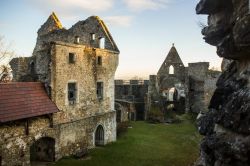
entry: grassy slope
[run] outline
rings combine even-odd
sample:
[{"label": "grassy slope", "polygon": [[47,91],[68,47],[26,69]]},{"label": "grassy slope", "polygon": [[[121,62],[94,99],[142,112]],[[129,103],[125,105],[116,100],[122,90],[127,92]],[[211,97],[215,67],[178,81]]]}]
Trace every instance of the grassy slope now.
[{"label": "grassy slope", "polygon": [[183,123],[167,125],[163,124],[149,124],[145,122],[132,122],[133,129],[128,129],[128,133],[125,134],[119,138],[117,142],[110,144],[104,147],[93,149],[90,153],[91,159],[87,160],[83,160],[65,159],[59,161],[56,165],[61,166],[81,166],[85,165],[90,166],[187,166],[192,164],[196,160],[198,156],[199,150],[198,146],[200,138],[197,133],[195,128],[189,121],[184,121]]}]

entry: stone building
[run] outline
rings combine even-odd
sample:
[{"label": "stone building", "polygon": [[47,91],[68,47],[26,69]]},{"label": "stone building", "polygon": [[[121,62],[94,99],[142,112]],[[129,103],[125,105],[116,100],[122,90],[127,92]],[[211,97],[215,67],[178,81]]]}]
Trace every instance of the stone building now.
[{"label": "stone building", "polygon": [[[127,80],[129,81],[121,80],[115,80],[115,101],[117,104],[117,109],[116,107],[117,113],[117,119],[121,119],[120,116],[123,117],[124,114],[127,114],[128,120],[145,120],[145,117],[146,97],[148,89],[148,80]],[[119,110],[123,110],[120,114]]]},{"label": "stone building", "polygon": [[173,44],[166,58],[162,64],[158,72],[157,73],[157,81],[160,89],[159,90],[160,93],[167,93],[168,90],[174,87],[175,87],[176,84],[184,84],[185,82],[185,67],[174,45],[175,44]]},{"label": "stone building", "polygon": [[[29,165],[33,162],[40,161],[54,161],[66,156],[82,153],[88,148],[108,143],[116,140],[116,115],[114,105],[114,76],[118,63],[118,59],[119,51],[112,37],[104,23],[98,16],[92,16],[83,21],[79,21],[69,29],[63,28],[56,15],[52,13],[47,20],[38,31],[37,42],[32,57],[24,58],[15,58],[10,63],[13,70],[13,74],[15,83],[7,84],[0,84],[0,88],[4,88],[11,85],[15,86],[15,90],[10,90],[6,92],[14,95],[4,95],[1,90],[0,116],[3,117],[13,116],[17,118],[6,118],[0,124],[0,153],[1,165]],[[33,101],[32,91],[28,91],[22,92],[22,89],[29,89],[31,85],[39,85],[39,94],[47,95],[47,102],[54,106],[47,111],[42,109],[48,107],[48,103],[38,100],[33,104],[43,110],[41,114],[31,105],[27,104],[27,100]],[[24,98],[17,102],[13,96],[20,91]],[[30,116],[22,116],[21,111],[26,111]],[[7,100],[12,102],[3,109],[4,104]],[[4,109],[12,110],[12,115]],[[21,105],[26,107],[21,109]],[[35,114],[29,114],[30,111]],[[40,88],[44,85],[44,89]]]},{"label": "stone building", "polygon": [[161,109],[166,111],[171,104],[174,110],[178,112],[192,112],[197,113],[202,112],[206,112],[208,104],[212,96],[212,94],[215,88],[216,81],[220,74],[220,72],[214,71],[209,70],[209,63],[205,62],[189,63],[187,68],[185,67],[173,43],[173,45],[166,58],[162,64],[157,74],[158,75],[151,75],[150,77],[148,90],[147,101],[147,111],[150,111],[151,105],[158,105]]}]

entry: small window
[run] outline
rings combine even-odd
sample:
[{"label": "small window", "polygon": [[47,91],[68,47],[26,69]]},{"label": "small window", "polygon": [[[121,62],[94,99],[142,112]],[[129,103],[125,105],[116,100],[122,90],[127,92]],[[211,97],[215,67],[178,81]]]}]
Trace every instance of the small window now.
[{"label": "small window", "polygon": [[92,33],[91,36],[91,40],[94,41],[95,39],[96,38],[94,33]]},{"label": "small window", "polygon": [[76,100],[76,83],[68,83],[68,98],[69,104],[75,104]]},{"label": "small window", "polygon": [[97,58],[97,65],[101,66],[102,64],[102,58],[103,57],[99,56]]},{"label": "small window", "polygon": [[81,37],[77,36],[75,37],[75,41],[73,41],[77,44],[79,44],[80,40],[80,38]]},{"label": "small window", "polygon": [[69,53],[69,58],[68,56],[69,60],[70,65],[71,64],[75,63],[75,54],[73,53]]},{"label": "small window", "polygon": [[33,75],[35,74],[35,66],[33,60],[30,64],[30,74]]},{"label": "small window", "polygon": [[169,68],[169,74],[174,74],[174,67],[171,65]]},{"label": "small window", "polygon": [[105,47],[105,38],[101,37],[103,38],[99,38],[99,48],[100,48],[104,49]]},{"label": "small window", "polygon": [[100,100],[104,99],[103,98],[103,82],[97,82],[97,98]]}]

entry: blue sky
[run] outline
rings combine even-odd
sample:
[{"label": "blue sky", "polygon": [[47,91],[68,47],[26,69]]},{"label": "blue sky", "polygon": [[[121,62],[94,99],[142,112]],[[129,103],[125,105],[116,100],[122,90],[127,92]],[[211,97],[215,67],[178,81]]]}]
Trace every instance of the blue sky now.
[{"label": "blue sky", "polygon": [[0,0],[0,35],[4,36],[6,42],[11,42],[15,51],[18,56],[30,56],[35,45],[38,29],[46,20],[53,10],[56,13],[64,27],[69,28],[79,20],[83,20],[92,15],[98,15],[107,25],[111,33],[121,52],[120,57],[119,66],[116,73],[116,78],[122,78],[127,79],[136,76],[147,78],[149,74],[156,74],[173,43],[175,43],[177,50],[185,65],[191,62],[202,62],[206,61],[210,62],[210,67],[220,68],[221,59],[216,54],[216,48],[208,45],[202,40],[201,29],[198,22],[206,23],[206,16],[197,16],[195,13],[195,7],[198,0]]}]

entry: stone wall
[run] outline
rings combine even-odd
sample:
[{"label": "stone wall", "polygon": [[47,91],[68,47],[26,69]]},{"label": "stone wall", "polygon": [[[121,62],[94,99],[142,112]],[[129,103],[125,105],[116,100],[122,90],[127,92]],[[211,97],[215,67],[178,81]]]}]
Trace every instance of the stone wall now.
[{"label": "stone wall", "polygon": [[39,117],[41,118],[36,118],[28,120],[28,134],[26,129],[25,128],[27,121],[11,122],[12,123],[2,124],[0,127],[0,133],[1,137],[0,142],[2,161],[2,165],[4,166],[19,165],[29,165],[30,163],[30,152],[29,154],[31,144],[43,134],[45,130],[50,130],[49,125],[50,127],[49,119],[45,117]]},{"label": "stone wall", "polygon": [[[64,156],[72,155],[83,149],[90,148],[95,146],[95,131],[99,124],[104,130],[104,144],[111,142],[116,140],[116,115],[114,105],[114,76],[118,63],[118,59],[119,51],[112,37],[104,23],[99,17],[95,16],[90,17],[84,21],[80,21],[67,30],[63,28],[60,22],[54,13],[48,19],[38,31],[37,42],[31,58],[23,58],[13,59],[11,63],[15,81],[38,81],[44,83],[47,92],[51,99],[57,106],[60,111],[48,119],[44,118],[30,118],[29,133],[24,134],[24,126],[25,122],[12,122],[8,125],[0,124],[0,134],[5,134],[7,129],[16,136],[14,137],[4,135],[0,141],[0,157],[2,157],[2,165],[30,165],[30,152],[29,148],[36,140],[46,137],[55,141],[55,161]],[[74,90],[75,96],[75,102],[69,101],[68,83],[75,83],[76,87]],[[102,97],[99,97],[97,93],[97,82],[102,82]],[[100,41],[104,38],[104,45],[102,49]],[[74,54],[74,58],[70,60],[70,55]]]},{"label": "stone wall", "polygon": [[[188,67],[184,67],[182,62],[175,48],[176,47],[172,47],[167,57],[158,72],[158,76],[150,76],[147,99],[147,105],[146,107],[149,112],[152,103],[156,103],[163,111],[166,103],[169,103],[166,94],[168,95],[171,88],[175,88],[179,92],[184,90],[184,95],[177,97],[180,98],[181,96],[181,101],[175,101],[175,109],[179,112],[191,112],[197,114],[201,112],[207,112],[209,103],[214,91],[216,87],[216,82],[220,74],[220,71],[212,71],[208,69],[210,63],[206,62],[189,63]],[[169,74],[169,68],[170,64],[174,66],[175,71],[173,74]],[[175,68],[178,63],[179,67]],[[180,95],[177,93],[175,93],[175,95]]]},{"label": "stone wall", "polygon": [[[127,119],[133,121],[137,120],[137,111],[135,105],[135,103],[133,102],[128,101],[124,100],[116,100],[114,101],[122,107],[122,110],[120,111],[124,111],[121,114],[120,120],[121,119],[126,119],[126,117],[125,117],[127,113]],[[117,109],[120,109],[118,106]]]},{"label": "stone wall", "polygon": [[121,84],[116,84],[115,87],[115,98],[118,99],[123,99],[138,102],[144,102],[144,98],[148,90],[148,85],[146,84],[127,84],[119,85]]},{"label": "stone wall", "polygon": [[209,70],[208,73],[207,77],[206,78],[204,84],[205,82],[204,87],[205,97],[204,99],[206,100],[204,100],[206,111],[208,111],[209,104],[214,92],[216,88],[216,84],[219,77],[221,73],[222,72],[217,71],[213,71]]},{"label": "stone wall", "polygon": [[[51,83],[52,99],[61,111],[55,115],[55,123],[62,123],[87,117],[95,115],[100,113],[114,111],[114,98],[113,81],[114,73],[116,69],[117,65],[117,55],[111,53],[106,50],[94,50],[91,48],[86,48],[85,46],[68,44],[66,43],[55,43],[52,49],[52,54]],[[68,99],[68,83],[76,83],[77,92],[76,103],[74,104],[69,104]],[[97,81],[103,81],[103,99],[101,100],[97,99],[96,87]],[[75,64],[68,64],[68,56],[71,51],[75,54]],[[96,59],[97,55],[102,57],[102,66],[96,66]]]},{"label": "stone wall", "polygon": [[206,108],[205,99],[205,83],[207,80],[207,76],[209,64],[208,62],[200,62],[198,63],[189,63],[188,66],[188,72],[189,86],[188,90],[189,106],[189,111],[194,113],[205,112]]},{"label": "stone wall", "polygon": [[0,134],[2,139],[0,141],[0,146],[2,161],[2,166],[21,165],[30,165],[30,149],[33,144],[38,140],[42,138],[51,138],[55,140],[55,160],[58,160],[64,156],[68,156],[76,154],[79,151],[86,148],[91,148],[95,147],[95,131],[98,125],[102,125],[104,129],[104,144],[115,141],[116,139],[116,129],[115,112],[101,114],[73,122],[57,124],[52,127],[48,118],[44,117],[29,119],[28,133],[26,132],[25,127],[26,121],[14,122],[0,126]]},{"label": "stone wall", "polygon": [[130,111],[127,105],[123,103],[115,102],[116,118],[117,123],[125,122],[129,120],[129,111]]},{"label": "stone wall", "polygon": [[31,69],[32,58],[30,57],[23,57],[19,58],[13,58],[9,63],[12,69],[13,79],[12,81],[34,81],[34,76],[32,76]]},{"label": "stone wall", "polygon": [[[122,100],[129,103],[132,103],[134,108],[136,111],[134,116],[136,120],[145,120],[146,106],[145,104],[147,99],[146,96],[148,92],[148,80],[131,80],[127,81],[123,80],[115,80],[115,97],[116,101],[122,101]],[[126,106],[123,108],[125,108],[129,109],[130,108]],[[132,111],[127,111],[130,112]]]}]

